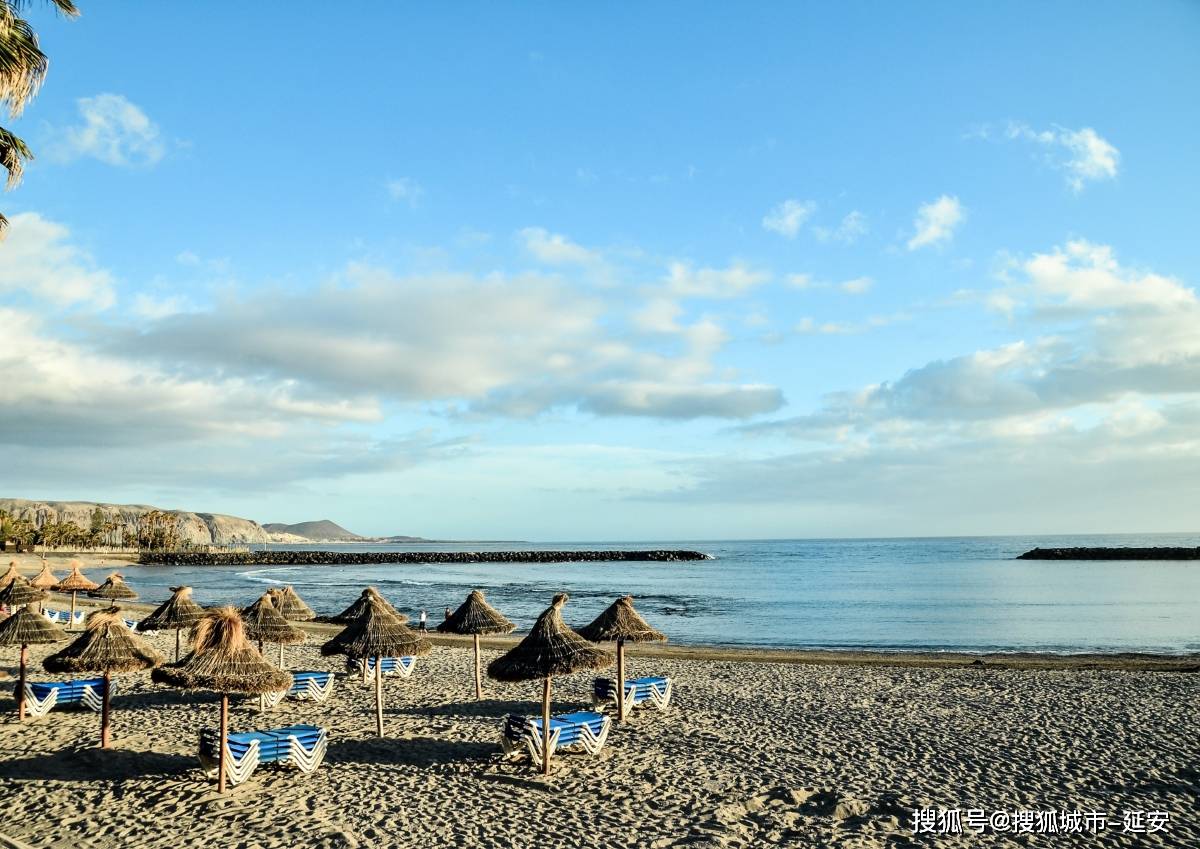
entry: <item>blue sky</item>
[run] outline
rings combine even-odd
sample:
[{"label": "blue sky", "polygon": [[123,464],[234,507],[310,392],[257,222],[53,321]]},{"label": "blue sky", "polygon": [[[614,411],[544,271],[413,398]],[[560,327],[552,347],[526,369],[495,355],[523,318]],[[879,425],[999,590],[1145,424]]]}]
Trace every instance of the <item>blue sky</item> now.
[{"label": "blue sky", "polygon": [[12,126],[38,153],[19,190],[0,198],[14,226],[0,249],[0,348],[8,397],[0,409],[3,495],[145,502],[283,521],[330,517],[358,532],[543,539],[678,538],[1193,530],[1200,456],[1200,250],[1196,222],[1200,8],[1190,3],[1091,3],[757,4],[751,8],[665,4],[566,9],[554,4],[475,5],[447,11],[385,3],[334,17],[317,5],[280,14],[266,6],[87,4],[76,22],[31,11],[53,65],[41,95]]}]

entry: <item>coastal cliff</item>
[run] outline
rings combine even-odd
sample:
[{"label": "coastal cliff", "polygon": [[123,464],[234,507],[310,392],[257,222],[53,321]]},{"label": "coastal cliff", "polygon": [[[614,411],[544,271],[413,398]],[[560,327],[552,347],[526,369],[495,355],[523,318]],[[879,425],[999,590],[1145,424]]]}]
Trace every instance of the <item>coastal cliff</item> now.
[{"label": "coastal cliff", "polygon": [[27,520],[40,529],[50,522],[71,522],[83,529],[89,528],[98,509],[106,521],[116,522],[130,529],[136,528],[143,517],[150,513],[161,512],[174,517],[181,542],[194,546],[217,545],[237,545],[259,543],[304,543],[310,540],[292,534],[271,532],[255,521],[227,515],[174,510],[167,510],[147,505],[128,505],[92,502],[43,501],[5,498],[0,500],[0,509],[15,519]]}]

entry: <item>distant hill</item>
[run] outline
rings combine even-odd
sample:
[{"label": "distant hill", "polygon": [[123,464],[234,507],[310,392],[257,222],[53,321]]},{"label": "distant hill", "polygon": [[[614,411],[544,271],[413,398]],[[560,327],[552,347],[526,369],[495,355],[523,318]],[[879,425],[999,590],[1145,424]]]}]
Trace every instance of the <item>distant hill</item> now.
[{"label": "distant hill", "polygon": [[264,524],[263,528],[271,533],[282,534],[290,534],[301,537],[311,541],[359,541],[365,538],[347,530],[330,520],[319,520],[293,524],[275,523]]}]

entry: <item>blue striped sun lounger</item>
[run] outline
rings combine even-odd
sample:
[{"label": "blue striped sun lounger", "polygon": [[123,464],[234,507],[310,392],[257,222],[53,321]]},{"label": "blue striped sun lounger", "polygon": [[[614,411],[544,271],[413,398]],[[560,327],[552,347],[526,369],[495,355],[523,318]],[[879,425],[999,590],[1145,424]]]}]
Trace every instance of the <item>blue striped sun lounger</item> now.
[{"label": "blue striped sun lounger", "polygon": [[[625,703],[626,715],[636,707],[649,706],[659,710],[665,709],[670,702],[673,692],[673,683],[669,677],[648,676],[635,679],[626,679],[625,684]],[[609,678],[598,677],[594,680],[592,708],[598,708],[604,705],[617,703],[616,680]]]},{"label": "blue striped sun lounger", "polygon": [[57,705],[77,704],[98,712],[102,709],[104,686],[104,678],[95,678],[63,682],[26,682],[25,687],[26,710],[34,717],[44,716]]},{"label": "blue striped sun lounger", "polygon": [[290,671],[293,681],[290,690],[266,694],[263,698],[265,707],[273,707],[283,700],[285,696],[301,700],[311,700],[317,702],[323,702],[327,700],[333,691],[334,683],[334,673],[327,671]]},{"label": "blue striped sun lounger", "polygon": [[[310,773],[318,767],[325,757],[328,741],[328,730],[316,726],[299,724],[268,731],[232,732],[226,737],[226,778],[234,785],[246,780],[260,764],[275,764],[295,767],[304,773]],[[215,777],[219,767],[218,730],[208,728],[201,730],[199,760],[206,776]]]},{"label": "blue striped sun lounger", "polygon": [[[595,755],[604,747],[611,725],[611,719],[599,713],[583,711],[551,717],[548,754],[551,758],[560,749],[579,747],[589,754]],[[510,715],[506,719],[501,738],[501,745],[505,755],[510,757],[528,755],[535,764],[541,766],[543,759],[542,719],[538,718]]]}]

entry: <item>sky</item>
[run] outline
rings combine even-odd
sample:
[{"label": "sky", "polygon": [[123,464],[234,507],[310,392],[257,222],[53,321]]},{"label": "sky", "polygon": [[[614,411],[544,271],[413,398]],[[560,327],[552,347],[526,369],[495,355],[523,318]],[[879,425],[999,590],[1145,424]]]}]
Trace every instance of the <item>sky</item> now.
[{"label": "sky", "polygon": [[1195,531],[1200,500],[1200,166],[1200,4],[1088,2],[651,4],[360,4],[331,15],[327,5],[92,3],[73,21],[29,8],[51,68],[40,94],[17,120],[2,120],[36,152],[21,186],[0,198],[11,227],[0,254],[0,496],[148,504],[285,522],[330,518],[360,534],[546,540],[617,540]]}]

